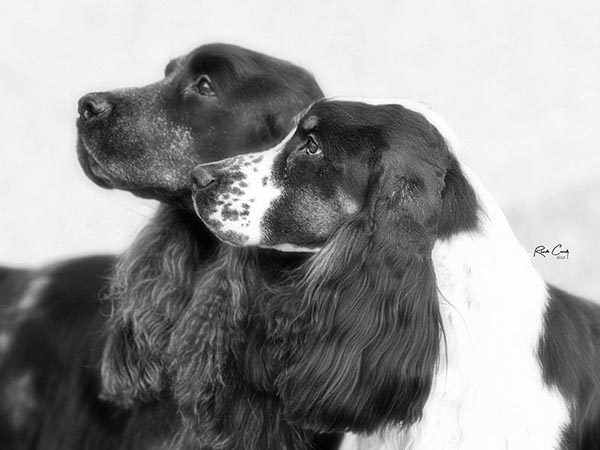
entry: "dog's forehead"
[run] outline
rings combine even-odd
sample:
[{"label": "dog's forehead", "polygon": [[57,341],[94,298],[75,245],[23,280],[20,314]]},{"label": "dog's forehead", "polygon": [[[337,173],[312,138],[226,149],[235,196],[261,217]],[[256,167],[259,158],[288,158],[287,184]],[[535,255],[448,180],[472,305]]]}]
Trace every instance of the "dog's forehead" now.
[{"label": "dog's forehead", "polygon": [[332,103],[322,99],[315,102],[306,109],[303,114],[300,121],[301,124],[314,125],[318,124],[320,118],[322,118],[328,115],[328,110],[331,110]]},{"label": "dog's forehead", "polygon": [[377,112],[378,106],[359,101],[339,101],[335,99],[322,99],[312,104],[301,119],[300,124],[307,129],[315,128],[320,125],[324,127],[331,124],[335,124],[336,128],[346,126],[355,126],[368,125],[377,120]]},{"label": "dog's forehead", "polygon": [[379,100],[355,98],[334,98],[320,100],[312,105],[299,121],[300,137],[314,132],[327,155],[335,159],[336,155],[367,155],[371,152],[386,149],[393,150],[394,155],[404,154],[425,160],[436,165],[445,166],[448,152],[452,153],[456,145],[451,132],[442,120],[424,105],[404,100]]},{"label": "dog's forehead", "polygon": [[340,127],[344,125],[344,120],[340,117],[338,117],[340,112],[336,106],[323,100],[319,100],[307,108],[300,116],[298,123],[298,128],[305,133],[309,133],[320,128],[324,129],[328,128],[328,125],[333,123]]},{"label": "dog's forehead", "polygon": [[361,102],[372,106],[393,105],[398,105],[404,108],[420,115],[434,127],[444,138],[451,152],[455,154],[460,154],[461,143],[451,127],[443,118],[426,104],[422,102],[404,98],[399,99],[379,98],[343,97],[335,97],[324,101],[339,103],[348,102],[352,103]]},{"label": "dog's forehead", "polygon": [[232,67],[237,62],[232,53],[210,48],[200,47],[188,54],[186,61],[186,65],[193,69],[202,69],[206,70],[213,69],[219,69],[225,67]]},{"label": "dog's forehead", "polygon": [[324,99],[314,103],[299,120],[299,130],[307,134],[313,132],[323,139],[328,138],[332,139],[360,135],[363,142],[371,137],[380,138],[386,126],[382,111],[377,111],[378,107],[360,102],[347,102]]}]

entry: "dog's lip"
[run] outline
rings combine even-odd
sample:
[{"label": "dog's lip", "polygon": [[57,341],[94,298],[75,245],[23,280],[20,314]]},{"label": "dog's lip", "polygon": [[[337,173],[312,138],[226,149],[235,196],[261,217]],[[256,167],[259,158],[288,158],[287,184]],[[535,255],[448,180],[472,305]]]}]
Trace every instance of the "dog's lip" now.
[{"label": "dog's lip", "polygon": [[83,136],[79,136],[79,140],[84,154],[85,154],[88,167],[89,170],[100,184],[108,188],[113,187],[112,176],[111,178],[110,174],[103,166],[93,153],[88,144]]},{"label": "dog's lip", "polygon": [[90,169],[94,174],[98,178],[109,185],[111,181],[108,175],[97,160],[93,155],[88,154],[89,156],[89,163]]},{"label": "dog's lip", "polygon": [[208,230],[222,242],[229,245],[236,247],[241,247],[244,245],[237,245],[224,239],[218,229],[213,224],[210,219],[206,218],[201,212],[201,208],[198,202],[197,197],[199,189],[192,187],[192,193],[191,198],[192,200],[193,210],[196,216],[208,229]]},{"label": "dog's lip", "polygon": [[198,188],[192,185],[191,190],[191,196],[190,196],[195,213],[208,227],[212,229],[212,227],[206,221],[202,213],[199,199],[202,195],[202,189],[198,189]]}]

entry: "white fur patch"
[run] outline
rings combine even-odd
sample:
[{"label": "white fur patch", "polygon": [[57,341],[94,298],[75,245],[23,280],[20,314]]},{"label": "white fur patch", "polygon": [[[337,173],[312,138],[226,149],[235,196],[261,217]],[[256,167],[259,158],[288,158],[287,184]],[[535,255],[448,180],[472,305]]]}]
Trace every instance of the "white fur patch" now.
[{"label": "white fur patch", "polygon": [[217,203],[211,213],[205,218],[201,216],[203,220],[219,238],[233,245],[256,246],[261,246],[265,243],[266,231],[263,226],[263,218],[271,206],[281,195],[281,190],[275,183],[272,171],[274,162],[276,158],[296,131],[292,130],[285,139],[276,146],[266,151],[237,156],[222,161],[216,164],[225,168],[239,166],[236,170],[243,175],[217,197]]},{"label": "white fur patch", "polygon": [[544,384],[541,367],[536,355],[542,329],[543,315],[547,301],[546,285],[533,268],[526,253],[517,241],[500,211],[465,169],[484,206],[484,229],[478,234],[464,233],[436,243],[432,254],[438,285],[445,337],[432,391],[426,404],[422,420],[404,431],[389,429],[371,436],[347,436],[344,450],[374,449],[423,450],[456,449],[464,450],[559,449],[562,429],[569,421],[568,403],[556,390]]}]

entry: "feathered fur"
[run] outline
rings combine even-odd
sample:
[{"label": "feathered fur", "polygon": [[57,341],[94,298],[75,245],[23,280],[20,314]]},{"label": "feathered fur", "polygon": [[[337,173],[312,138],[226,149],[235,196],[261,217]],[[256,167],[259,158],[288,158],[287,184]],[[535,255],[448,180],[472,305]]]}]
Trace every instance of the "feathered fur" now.
[{"label": "feathered fur", "polygon": [[261,311],[262,297],[269,289],[270,280],[285,279],[289,270],[298,265],[300,258],[294,255],[280,255],[275,252],[220,246],[196,224],[192,225],[187,213],[162,207],[153,221],[142,233],[117,265],[110,292],[114,307],[108,344],[104,351],[102,368],[104,396],[123,404],[156,400],[168,394],[174,397],[184,421],[179,440],[195,442],[213,448],[271,448],[294,449],[311,448],[313,442],[330,443],[327,439],[288,422],[281,413],[281,401],[276,392],[270,364],[262,353],[268,350],[268,338],[263,330],[265,321]]},{"label": "feathered fur", "polygon": [[134,400],[145,401],[160,397],[167,385],[164,356],[169,344],[170,332],[186,304],[192,298],[198,275],[198,270],[207,256],[214,250],[215,240],[193,221],[193,217],[185,211],[163,204],[154,218],[142,231],[118,262],[110,283],[109,297],[114,308],[110,319],[107,343],[105,347],[102,366],[103,386],[103,396],[129,406]]},{"label": "feathered fur", "polygon": [[302,295],[303,312],[308,325],[302,334],[304,339],[291,356],[292,364],[278,379],[288,417],[295,423],[321,430],[340,430],[371,431],[382,423],[412,423],[418,419],[429,392],[439,349],[441,330],[435,279],[430,256],[433,234],[393,193],[393,186],[383,184],[384,174],[379,174],[370,189],[373,193],[362,213],[341,227],[318,254],[306,265],[304,277],[298,287]]}]

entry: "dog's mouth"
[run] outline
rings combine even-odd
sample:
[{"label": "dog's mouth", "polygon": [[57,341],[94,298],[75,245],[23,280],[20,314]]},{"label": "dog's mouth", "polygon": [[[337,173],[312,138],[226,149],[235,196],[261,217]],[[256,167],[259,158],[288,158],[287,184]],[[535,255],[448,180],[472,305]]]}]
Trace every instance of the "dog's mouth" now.
[{"label": "dog's mouth", "polygon": [[94,155],[89,143],[87,143],[84,137],[78,135],[78,159],[85,173],[90,179],[101,187],[109,189],[116,187],[113,178],[108,170],[103,167],[103,166]]}]

